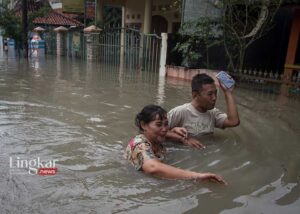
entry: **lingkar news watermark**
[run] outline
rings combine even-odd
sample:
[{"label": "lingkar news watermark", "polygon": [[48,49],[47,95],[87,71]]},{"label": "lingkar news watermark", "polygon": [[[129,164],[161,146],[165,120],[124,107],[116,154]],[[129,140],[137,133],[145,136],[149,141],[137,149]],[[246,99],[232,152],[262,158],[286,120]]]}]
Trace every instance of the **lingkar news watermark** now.
[{"label": "lingkar news watermark", "polygon": [[56,162],[59,161],[55,159],[53,160],[43,160],[39,157],[32,159],[26,159],[18,157],[9,157],[9,161],[10,173],[13,174],[21,174],[38,175],[43,176],[50,175],[54,175],[56,174],[58,170],[57,171]]}]

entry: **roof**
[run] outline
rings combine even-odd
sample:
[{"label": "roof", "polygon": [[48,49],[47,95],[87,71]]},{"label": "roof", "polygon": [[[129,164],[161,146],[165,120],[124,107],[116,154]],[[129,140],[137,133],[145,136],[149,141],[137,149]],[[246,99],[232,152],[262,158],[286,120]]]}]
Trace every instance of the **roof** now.
[{"label": "roof", "polygon": [[43,17],[38,17],[33,20],[33,23],[36,24],[45,24],[57,26],[72,26],[83,27],[83,24],[75,19],[69,17],[61,13],[57,12],[53,10],[47,16]]}]

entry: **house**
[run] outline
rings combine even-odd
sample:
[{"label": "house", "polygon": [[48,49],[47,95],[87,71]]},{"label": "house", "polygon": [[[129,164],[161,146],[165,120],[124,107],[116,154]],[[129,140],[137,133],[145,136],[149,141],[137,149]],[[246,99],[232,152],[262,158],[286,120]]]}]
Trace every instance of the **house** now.
[{"label": "house", "polygon": [[[119,8],[121,19],[122,20],[120,24],[124,27],[132,28],[137,29],[144,33],[154,33],[159,34],[162,32],[168,32],[166,33],[176,32],[179,27],[181,22],[181,16],[180,12],[177,8],[173,6],[173,0],[97,0],[93,5],[97,8],[95,13],[97,21],[103,23],[104,17],[104,13],[105,7],[114,7]],[[56,8],[60,4],[64,13],[76,13],[81,14],[84,10],[83,3],[81,8],[77,6],[84,1],[80,0],[65,1],[52,0],[50,5],[55,5]],[[86,12],[90,18],[92,2],[86,1]]]}]

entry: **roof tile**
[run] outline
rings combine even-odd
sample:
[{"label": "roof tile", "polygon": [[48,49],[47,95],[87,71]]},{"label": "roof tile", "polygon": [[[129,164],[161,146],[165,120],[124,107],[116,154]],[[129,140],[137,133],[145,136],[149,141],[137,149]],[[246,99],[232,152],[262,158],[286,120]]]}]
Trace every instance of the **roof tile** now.
[{"label": "roof tile", "polygon": [[83,24],[80,22],[61,13],[55,11],[51,11],[46,17],[38,17],[33,20],[33,23],[38,24],[44,24],[60,26],[74,26],[83,27]]}]

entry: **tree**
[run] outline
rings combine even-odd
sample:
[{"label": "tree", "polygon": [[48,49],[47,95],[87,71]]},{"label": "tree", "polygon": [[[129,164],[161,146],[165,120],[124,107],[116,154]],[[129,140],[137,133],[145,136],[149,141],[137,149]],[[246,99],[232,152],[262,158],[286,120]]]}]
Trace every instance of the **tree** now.
[{"label": "tree", "polygon": [[208,68],[212,66],[209,59],[209,49],[215,45],[220,44],[220,36],[221,26],[218,19],[200,18],[199,20],[187,22],[182,25],[179,31],[180,37],[180,41],[175,45],[175,50],[181,53],[183,59],[181,65],[187,67],[195,67],[204,66]]},{"label": "tree", "polygon": [[[21,15],[23,11],[22,10],[22,5],[23,1],[20,0],[15,2],[14,8],[10,8],[9,6],[9,2],[8,0],[4,0],[2,4],[0,4],[0,26],[4,31],[3,36],[6,37],[14,39],[18,50],[24,47],[21,47],[21,44],[25,44],[23,46],[28,44],[24,42],[25,37],[27,41],[27,36],[25,36],[25,34],[27,35],[27,31],[33,30],[34,26],[33,20],[37,17],[42,17],[48,14],[50,10],[50,7],[46,4],[38,9],[37,11],[31,12],[29,13],[28,18],[28,26],[25,26],[25,31],[22,27],[22,22]],[[34,1],[28,1],[28,4],[30,4]],[[26,57],[26,53],[25,51],[25,55]]]},{"label": "tree", "polygon": [[4,1],[0,6],[1,13],[0,14],[0,27],[4,30],[3,35],[4,37],[8,37],[13,39],[16,41],[17,45],[22,41],[22,35],[21,18],[20,16],[16,16],[14,11],[10,9],[9,9],[8,5],[9,1]]},{"label": "tree", "polygon": [[23,0],[22,3],[22,36],[23,44],[24,54],[24,58],[28,58],[28,9],[27,0]]},{"label": "tree", "polygon": [[[184,33],[186,38],[185,41],[177,46],[177,50],[183,54],[183,58],[186,59],[189,55],[203,59],[203,53],[206,53],[206,66],[209,65],[208,49],[213,46],[222,42],[228,61],[228,69],[233,70],[243,69],[246,51],[249,47],[252,44],[267,33],[274,25],[273,24],[274,17],[282,2],[282,0],[206,0],[222,11],[220,18],[210,18],[202,16],[191,25],[188,27],[185,26],[190,24],[184,23],[181,28],[181,35],[187,27],[189,33]],[[197,43],[199,39],[204,46],[200,47]]]},{"label": "tree", "polygon": [[223,39],[225,51],[229,61],[228,69],[235,70],[243,69],[245,56],[246,51],[250,45],[263,36],[273,27],[273,23],[274,17],[280,6],[283,0],[223,0],[223,15],[222,19],[223,31]]}]

